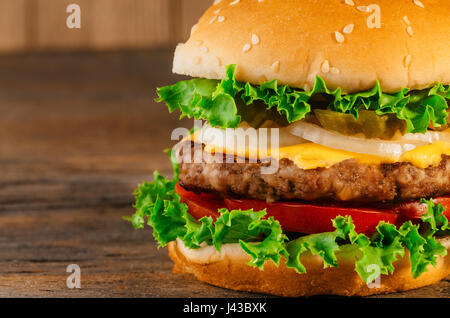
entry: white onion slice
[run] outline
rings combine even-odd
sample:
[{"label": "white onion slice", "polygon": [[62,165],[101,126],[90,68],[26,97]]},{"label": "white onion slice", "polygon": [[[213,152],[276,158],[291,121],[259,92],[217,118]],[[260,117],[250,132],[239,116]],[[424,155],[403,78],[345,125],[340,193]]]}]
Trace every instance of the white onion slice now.
[{"label": "white onion slice", "polygon": [[450,132],[446,131],[441,132],[435,131],[428,131],[427,133],[423,134],[419,133],[411,134],[407,134],[398,139],[399,141],[408,142],[415,141],[419,141],[428,143],[432,143],[440,141],[445,142],[450,142]]},{"label": "white onion slice", "polygon": [[[207,124],[203,126],[197,136],[197,141],[212,146],[232,150],[239,145],[248,150],[257,150],[262,145],[266,145],[269,150],[272,145],[272,133],[279,133],[278,147],[285,147],[299,144],[307,142],[305,140],[290,133],[287,128],[280,128],[279,127],[278,132],[273,132],[271,128],[278,128],[274,125],[268,124],[259,129],[251,128],[245,121],[239,125],[238,129],[226,129],[214,128]],[[248,138],[248,136],[253,136],[256,138]],[[243,151],[243,149],[239,149],[238,150]]]},{"label": "white onion slice", "polygon": [[333,131],[329,131],[319,126],[303,121],[299,121],[289,126],[288,129],[293,135],[298,136],[314,143],[333,148],[357,153],[373,155],[385,157],[399,157],[403,154],[416,148],[423,145],[429,144],[429,142],[418,140],[412,140],[407,142],[403,141],[389,141],[378,139],[369,139],[343,135]]}]

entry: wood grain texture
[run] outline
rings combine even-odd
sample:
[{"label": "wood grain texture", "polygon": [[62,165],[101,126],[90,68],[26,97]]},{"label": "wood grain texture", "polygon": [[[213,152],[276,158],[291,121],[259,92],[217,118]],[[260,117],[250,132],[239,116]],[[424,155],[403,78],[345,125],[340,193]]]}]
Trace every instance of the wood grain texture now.
[{"label": "wood grain texture", "polygon": [[66,6],[73,2],[69,0],[58,1],[52,0],[38,0],[36,15],[37,19],[36,28],[38,30],[35,44],[36,49],[44,50],[84,48],[100,49],[133,48],[168,45],[171,27],[170,22],[169,1],[165,0],[154,0],[150,1],[136,0],[83,0],[76,2],[81,6],[82,20],[81,29],[70,29],[66,27]]},{"label": "wood grain texture", "polygon": [[[165,249],[158,249],[149,229],[136,231],[121,217],[133,213],[131,192],[143,180],[150,180],[152,171],[157,169],[163,174],[170,175],[170,165],[162,151],[170,145],[170,132],[177,126],[192,127],[191,121],[178,121],[176,114],[169,115],[165,106],[154,104],[155,87],[175,82],[181,78],[170,74],[172,51],[155,50],[130,53],[37,54],[0,57],[0,175],[0,297],[261,297],[263,296],[226,290],[198,282],[190,275],[172,275],[172,264]],[[387,297],[450,297],[450,283],[448,279],[436,285],[405,293],[395,294]],[[66,266],[74,263],[81,266],[81,290],[71,290],[66,287]]]},{"label": "wood grain texture", "polygon": [[[71,0],[0,0],[0,51],[31,51],[66,50],[95,50],[128,49],[159,47],[167,47],[187,39],[190,29],[207,7],[211,5],[212,0],[79,0],[75,2]],[[81,9],[81,29],[69,29],[66,25],[66,20],[69,15],[66,11],[67,5],[77,3]]]},{"label": "wood grain texture", "polygon": [[197,23],[199,19],[206,10],[211,6],[212,2],[211,0],[197,0],[193,1],[182,1],[182,9],[181,14],[182,28],[180,32],[179,41],[186,42],[190,35],[192,27]]},{"label": "wood grain texture", "polygon": [[26,17],[27,19],[27,0],[0,0],[0,51],[8,52],[11,51],[19,51],[27,49],[28,39]]}]

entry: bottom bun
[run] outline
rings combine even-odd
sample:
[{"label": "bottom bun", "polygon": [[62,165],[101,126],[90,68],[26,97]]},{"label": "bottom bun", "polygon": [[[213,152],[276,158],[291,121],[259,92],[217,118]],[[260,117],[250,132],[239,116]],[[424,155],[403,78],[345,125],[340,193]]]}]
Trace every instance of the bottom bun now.
[{"label": "bottom bun", "polygon": [[[307,274],[299,274],[294,269],[286,267],[284,259],[282,259],[278,267],[271,262],[266,262],[263,271],[245,264],[252,258],[242,250],[239,244],[224,244],[220,253],[213,246],[206,246],[196,250],[192,250],[184,246],[181,240],[169,243],[169,255],[175,263],[174,268],[174,273],[188,273],[193,274],[200,280],[216,286],[242,291],[263,293],[280,296],[293,297],[321,295],[366,296],[371,295],[404,291],[418,288],[436,283],[450,275],[450,253],[445,257],[438,257],[436,266],[429,266],[428,271],[415,279],[411,276],[410,269],[411,269],[408,250],[405,255],[394,263],[395,269],[393,275],[383,275],[370,287],[361,279],[355,270],[355,261],[358,256],[357,250],[350,246],[344,246],[336,254],[339,266],[335,268],[324,269],[322,259],[318,256],[314,256],[306,253],[301,256],[301,260],[307,270]],[[438,240],[450,251],[450,236]]]}]

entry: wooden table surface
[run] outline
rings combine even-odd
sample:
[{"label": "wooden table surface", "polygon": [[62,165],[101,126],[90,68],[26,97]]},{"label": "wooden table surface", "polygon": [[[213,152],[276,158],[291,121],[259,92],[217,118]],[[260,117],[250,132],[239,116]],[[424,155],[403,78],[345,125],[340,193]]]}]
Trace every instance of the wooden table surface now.
[{"label": "wooden table surface", "polygon": [[[54,53],[26,55],[0,56],[0,297],[256,297],[260,295],[230,291],[198,282],[191,275],[172,275],[172,264],[165,249],[158,250],[149,229],[136,231],[121,217],[133,213],[131,193],[138,183],[150,179],[153,170],[158,169],[161,173],[170,174],[170,167],[163,150],[171,144],[170,135],[172,129],[179,126],[190,127],[193,122],[180,122],[177,115],[169,115],[165,106],[154,103],[155,87],[175,82],[180,78],[171,74],[171,51],[160,50],[149,52],[114,53]],[[391,295],[388,297],[450,297],[450,279],[436,285],[409,292]],[[66,266],[77,263],[81,269],[81,289],[69,289],[66,285]]]}]

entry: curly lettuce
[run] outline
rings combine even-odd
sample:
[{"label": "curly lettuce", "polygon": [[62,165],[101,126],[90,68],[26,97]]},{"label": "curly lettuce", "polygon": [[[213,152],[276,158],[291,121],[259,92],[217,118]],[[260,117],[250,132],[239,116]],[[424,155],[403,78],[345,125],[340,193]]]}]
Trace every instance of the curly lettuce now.
[{"label": "curly lettuce", "polygon": [[246,105],[250,105],[257,101],[263,102],[267,109],[275,109],[291,123],[305,118],[311,111],[312,107],[311,100],[314,96],[323,95],[328,97],[329,101],[328,109],[342,113],[351,114],[358,118],[359,110],[368,110],[375,111],[377,115],[395,114],[397,118],[406,122],[407,133],[425,133],[430,125],[434,127],[440,127],[447,123],[448,111],[447,101],[450,97],[450,86],[437,83],[434,87],[419,91],[411,91],[406,88],[395,94],[383,93],[379,82],[370,90],[353,94],[343,94],[341,88],[330,90],[323,79],[319,76],[316,77],[315,83],[311,91],[298,90],[285,85],[279,85],[277,79],[257,85],[236,81],[236,65],[228,65],[226,69],[226,77],[222,80],[194,79],[179,82],[173,85],[157,89],[157,102],[166,102],[170,112],[179,110],[182,117],[207,120],[212,126],[224,128],[236,128],[242,120],[235,101],[239,97]]},{"label": "curly lettuce", "polygon": [[422,216],[423,225],[414,225],[410,220],[399,227],[381,221],[375,232],[371,237],[356,232],[351,216],[339,216],[332,221],[335,231],[308,235],[290,241],[283,232],[280,223],[272,217],[266,218],[266,211],[219,209],[219,218],[203,217],[199,221],[189,214],[187,205],[181,202],[180,197],[175,191],[175,186],[178,181],[178,166],[174,163],[174,178],[168,179],[155,172],[153,182],[143,182],[134,193],[136,213],[125,219],[131,222],[136,229],[140,229],[147,225],[153,228],[153,236],[161,248],[178,239],[191,249],[198,249],[206,244],[213,246],[220,252],[223,244],[238,243],[245,252],[252,257],[248,265],[263,269],[266,261],[271,261],[278,265],[283,257],[286,261],[286,266],[294,269],[299,273],[306,273],[307,269],[301,262],[301,255],[308,253],[321,257],[325,268],[339,266],[336,254],[345,249],[353,249],[357,257],[355,263],[355,270],[364,282],[369,283],[374,280],[374,269],[380,274],[388,275],[394,272],[394,262],[405,255],[405,250],[409,251],[411,263],[411,276],[416,278],[426,271],[429,265],[436,266],[437,256],[445,256],[447,252],[446,248],[436,240],[436,234],[445,232],[450,229],[448,220],[443,213],[444,208],[430,200],[421,201],[427,205],[427,213]]}]

